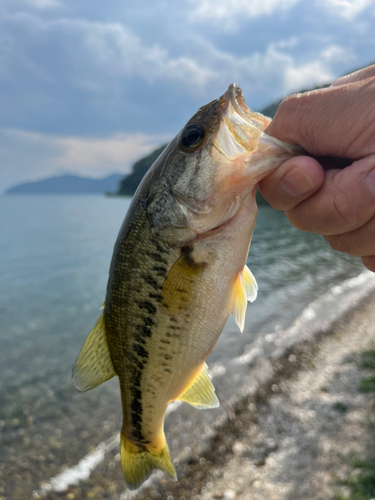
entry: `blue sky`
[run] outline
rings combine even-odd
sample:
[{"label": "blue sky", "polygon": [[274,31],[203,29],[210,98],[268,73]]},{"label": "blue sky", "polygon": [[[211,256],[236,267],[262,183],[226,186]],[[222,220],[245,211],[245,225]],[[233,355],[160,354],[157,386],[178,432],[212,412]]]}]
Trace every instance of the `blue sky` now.
[{"label": "blue sky", "polygon": [[99,177],[115,172],[128,172],[132,162],[175,135],[198,107],[221,95],[233,80],[241,85],[248,105],[257,111],[274,100],[301,88],[330,81],[353,68],[375,61],[375,2],[371,0],[54,0],[0,0],[0,192],[16,183],[68,172]]}]

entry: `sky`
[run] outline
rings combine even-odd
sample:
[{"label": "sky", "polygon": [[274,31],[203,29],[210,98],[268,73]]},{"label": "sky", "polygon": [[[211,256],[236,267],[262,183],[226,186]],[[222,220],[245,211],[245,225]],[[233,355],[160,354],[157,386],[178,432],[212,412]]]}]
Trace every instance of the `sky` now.
[{"label": "sky", "polygon": [[0,193],[16,184],[69,172],[85,176],[102,177],[115,172],[128,173],[133,162],[173,137],[200,106],[220,96],[232,81],[241,84],[248,105],[255,110],[300,89],[332,81],[342,74],[375,61],[375,0],[49,0],[0,0]]}]

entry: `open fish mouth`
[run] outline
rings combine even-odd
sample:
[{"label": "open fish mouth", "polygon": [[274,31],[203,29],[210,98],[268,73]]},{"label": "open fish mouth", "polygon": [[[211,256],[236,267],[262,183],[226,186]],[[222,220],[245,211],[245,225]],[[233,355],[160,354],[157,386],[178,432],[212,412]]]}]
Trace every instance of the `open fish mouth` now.
[{"label": "open fish mouth", "polygon": [[227,112],[228,118],[239,123],[248,124],[262,130],[270,123],[270,119],[258,113],[251,111],[246,104],[241,87],[237,83],[232,83],[226,92],[229,106],[228,105]]},{"label": "open fish mouth", "polygon": [[215,143],[215,147],[230,161],[232,161],[239,157],[247,156],[257,150],[258,143],[263,131],[270,122],[270,119],[258,113],[251,111],[246,104],[241,87],[233,82],[220,100],[224,105],[222,109],[222,118],[223,122],[217,135]]}]

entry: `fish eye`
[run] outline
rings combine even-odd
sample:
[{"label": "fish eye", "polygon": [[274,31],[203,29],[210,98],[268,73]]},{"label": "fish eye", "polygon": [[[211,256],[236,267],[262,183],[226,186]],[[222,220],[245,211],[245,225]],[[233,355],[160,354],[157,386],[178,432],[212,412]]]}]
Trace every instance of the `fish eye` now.
[{"label": "fish eye", "polygon": [[196,123],[192,123],[183,129],[181,136],[180,143],[184,150],[190,151],[194,150],[199,146],[200,146],[203,141],[205,137],[205,130],[201,125]]}]

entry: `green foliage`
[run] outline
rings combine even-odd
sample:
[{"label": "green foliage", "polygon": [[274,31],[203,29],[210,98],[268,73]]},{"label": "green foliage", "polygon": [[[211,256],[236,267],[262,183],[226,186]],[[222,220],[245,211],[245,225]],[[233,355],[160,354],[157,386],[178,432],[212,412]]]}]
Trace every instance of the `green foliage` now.
[{"label": "green foliage", "polygon": [[375,391],[375,375],[362,379],[358,386],[358,390],[361,392],[366,393],[370,392]]},{"label": "green foliage", "polygon": [[332,409],[341,413],[345,413],[346,412],[348,408],[347,405],[346,405],[341,402],[337,402],[332,405]]},{"label": "green foliage", "polygon": [[375,496],[375,460],[371,460],[363,461],[355,458],[351,460],[351,464],[356,470],[350,477],[342,482],[342,484],[349,487],[351,491],[349,497],[340,492],[336,492],[333,498],[335,500],[372,500]]},{"label": "green foliage", "polygon": [[360,367],[366,369],[375,369],[375,349],[374,349],[363,352],[361,358]]}]

